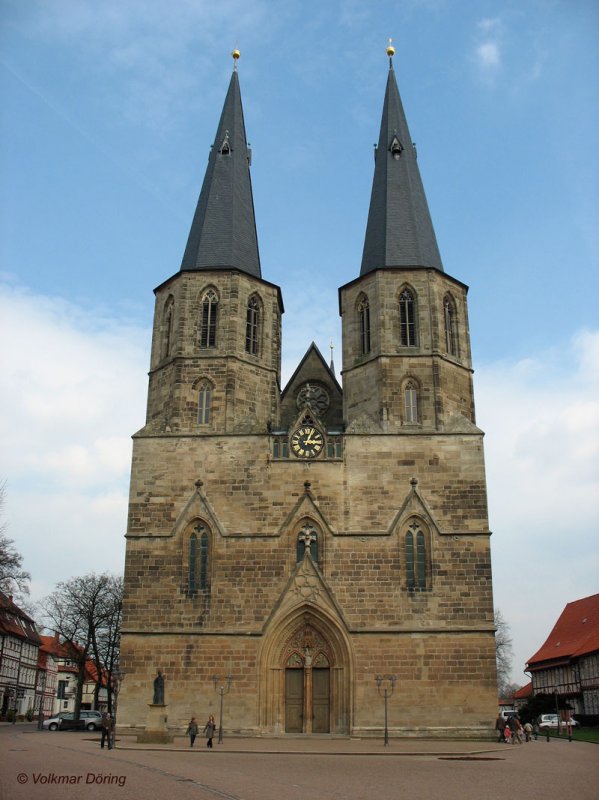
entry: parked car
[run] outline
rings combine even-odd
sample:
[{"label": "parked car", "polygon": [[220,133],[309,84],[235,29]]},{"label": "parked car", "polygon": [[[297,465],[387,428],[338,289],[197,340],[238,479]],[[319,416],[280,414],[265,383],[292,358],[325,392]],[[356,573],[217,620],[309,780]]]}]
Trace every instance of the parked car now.
[{"label": "parked car", "polygon": [[560,725],[564,728],[567,724],[571,724],[573,728],[580,724],[572,717],[568,722],[559,719],[557,714],[543,714],[538,719],[539,728],[558,728],[558,719]]},{"label": "parked car", "polygon": [[98,711],[80,710],[80,719],[78,723],[75,722],[74,713],[62,713],[48,719],[43,722],[43,728],[52,731],[59,730],[64,730],[76,728],[81,728],[91,731],[101,728],[102,713]]}]

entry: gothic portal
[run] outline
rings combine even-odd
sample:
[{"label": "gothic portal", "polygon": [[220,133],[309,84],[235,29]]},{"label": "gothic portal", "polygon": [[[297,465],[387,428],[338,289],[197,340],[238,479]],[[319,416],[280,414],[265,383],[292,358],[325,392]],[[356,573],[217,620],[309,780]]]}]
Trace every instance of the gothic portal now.
[{"label": "gothic portal", "polygon": [[395,674],[395,694],[389,706],[390,735],[482,735],[490,732],[496,709],[495,660],[490,550],[482,434],[475,422],[466,286],[444,271],[393,69],[391,50],[360,274],[339,289],[343,365],[340,381],[313,342],[284,389],[280,386],[282,293],[261,276],[247,146],[237,69],[233,71],[180,270],[157,286],[146,423],[134,436],[126,555],[122,666],[126,674],[119,700],[119,731],[144,729],[155,670],[164,672],[168,728],[183,731],[189,717],[219,712],[212,676],[232,675],[223,726],[233,734],[381,735],[384,712],[374,677]]}]

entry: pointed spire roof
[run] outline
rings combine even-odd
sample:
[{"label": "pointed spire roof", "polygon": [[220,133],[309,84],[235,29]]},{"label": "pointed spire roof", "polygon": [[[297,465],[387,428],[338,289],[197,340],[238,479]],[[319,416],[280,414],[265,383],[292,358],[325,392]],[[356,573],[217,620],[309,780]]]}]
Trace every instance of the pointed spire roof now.
[{"label": "pointed spire roof", "polygon": [[[230,82],[195,213],[181,266],[182,271],[194,270],[235,269],[260,278],[261,274],[250,173],[251,154],[247,144],[238,75],[235,67]],[[235,62],[239,56],[238,51],[233,51]]]},{"label": "pointed spire roof", "polygon": [[375,152],[375,167],[361,270],[362,275],[379,268],[408,267],[430,267],[443,270],[441,259],[416,159],[416,151],[413,145],[400,97],[392,62],[394,48],[390,46],[387,50],[390,64],[385,96],[378,144]]}]

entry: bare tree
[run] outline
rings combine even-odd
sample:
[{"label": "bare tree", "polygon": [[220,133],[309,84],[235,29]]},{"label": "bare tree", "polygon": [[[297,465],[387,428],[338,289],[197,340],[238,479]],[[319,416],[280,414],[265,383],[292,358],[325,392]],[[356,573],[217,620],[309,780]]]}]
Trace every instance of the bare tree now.
[{"label": "bare tree", "polygon": [[108,695],[108,712],[113,716],[112,698],[112,689],[116,682],[115,677],[119,671],[120,651],[120,634],[122,617],[123,577],[111,576],[104,599],[104,611],[102,619],[92,643],[92,647],[99,680],[96,686],[96,706],[97,704],[97,696],[101,687],[101,679],[103,675],[107,683]]},{"label": "bare tree", "polygon": [[[114,611],[115,596],[120,580],[107,573],[100,574],[92,573],[57,584],[55,591],[39,603],[44,612],[46,625],[61,636],[78,668],[77,684],[74,713],[75,719],[79,719],[85,676],[85,669],[87,660],[92,658],[97,668],[95,699],[97,704],[97,695],[103,679],[104,664],[100,654],[105,638],[105,631],[117,618]],[[110,698],[110,685],[107,691]]]},{"label": "bare tree", "polygon": [[[10,595],[14,594],[29,595],[29,589],[30,573],[23,569],[23,556],[15,549],[14,540],[9,539],[6,535],[7,524],[3,519],[0,524],[0,591]],[[0,520],[3,512],[6,488],[6,481],[1,481],[0,486]]]},{"label": "bare tree", "polygon": [[499,695],[503,697],[510,684],[513,656],[512,640],[509,626],[499,609],[496,609],[494,614],[496,651],[497,677],[497,686]]}]

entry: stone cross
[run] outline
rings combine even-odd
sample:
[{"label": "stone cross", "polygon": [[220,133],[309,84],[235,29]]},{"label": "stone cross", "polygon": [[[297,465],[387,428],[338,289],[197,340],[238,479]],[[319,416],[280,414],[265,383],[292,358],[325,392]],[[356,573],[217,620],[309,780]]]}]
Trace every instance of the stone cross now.
[{"label": "stone cross", "polygon": [[304,552],[308,550],[313,542],[316,542],[317,538],[316,534],[314,530],[311,526],[307,525],[301,530],[299,537],[299,541],[303,542],[305,548]]}]

